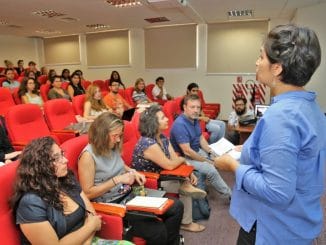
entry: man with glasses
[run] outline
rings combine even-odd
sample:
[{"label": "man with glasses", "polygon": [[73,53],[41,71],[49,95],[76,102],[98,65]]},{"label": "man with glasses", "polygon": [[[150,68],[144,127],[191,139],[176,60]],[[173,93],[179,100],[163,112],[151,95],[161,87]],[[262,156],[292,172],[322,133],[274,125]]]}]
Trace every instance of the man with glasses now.
[{"label": "man with glasses", "polygon": [[232,142],[233,144],[238,145],[239,143],[240,137],[239,133],[234,129],[239,126],[239,121],[242,118],[254,117],[254,113],[252,109],[247,109],[246,103],[247,105],[247,100],[243,97],[236,97],[234,101],[235,105],[234,111],[231,112],[228,119],[228,130],[226,138]]}]

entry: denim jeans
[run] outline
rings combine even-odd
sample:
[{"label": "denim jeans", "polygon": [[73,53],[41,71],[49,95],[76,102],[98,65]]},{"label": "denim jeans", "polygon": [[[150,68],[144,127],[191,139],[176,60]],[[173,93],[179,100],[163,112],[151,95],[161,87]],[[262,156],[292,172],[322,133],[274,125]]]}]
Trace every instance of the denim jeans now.
[{"label": "denim jeans", "polygon": [[225,122],[220,120],[211,120],[206,124],[206,128],[210,135],[208,142],[211,144],[216,142],[220,139],[225,136],[225,131],[226,125],[225,127]]},{"label": "denim jeans", "polygon": [[[230,197],[231,195],[231,190],[221,177],[217,169],[211,163],[207,162],[202,162],[194,160],[187,158],[187,162],[194,166],[195,170],[196,170],[202,174],[206,175],[208,182],[212,185],[215,190],[221,194],[226,197]],[[207,153],[200,149],[197,153],[205,157],[208,157]]]}]

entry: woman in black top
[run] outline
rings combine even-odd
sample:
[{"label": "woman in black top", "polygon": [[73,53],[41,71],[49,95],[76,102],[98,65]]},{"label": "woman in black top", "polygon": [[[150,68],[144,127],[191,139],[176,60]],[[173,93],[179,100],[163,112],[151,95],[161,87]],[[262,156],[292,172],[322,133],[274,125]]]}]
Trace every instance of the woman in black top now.
[{"label": "woman in black top", "polygon": [[22,244],[55,244],[59,242],[70,244],[90,244],[94,235],[101,227],[101,221],[100,217],[96,215],[92,206],[81,189],[72,172],[67,167],[68,160],[65,157],[63,152],[51,137],[43,137],[33,141],[25,147],[20,163],[18,167],[14,194],[12,200],[12,205],[16,218],[16,222],[19,226],[22,235],[21,240]]},{"label": "woman in black top", "polygon": [[85,91],[81,84],[81,79],[80,75],[74,72],[71,76],[69,84],[67,89],[68,93],[69,94],[71,98],[78,95],[85,94]]}]

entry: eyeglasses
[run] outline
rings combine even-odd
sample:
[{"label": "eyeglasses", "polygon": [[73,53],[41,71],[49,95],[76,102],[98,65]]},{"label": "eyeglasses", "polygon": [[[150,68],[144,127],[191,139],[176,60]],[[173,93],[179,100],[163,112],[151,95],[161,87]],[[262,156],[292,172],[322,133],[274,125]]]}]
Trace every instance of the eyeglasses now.
[{"label": "eyeglasses", "polygon": [[65,156],[65,152],[63,151],[59,152],[61,153],[57,153],[52,156],[54,162],[60,163],[63,162],[64,159],[66,159]]}]

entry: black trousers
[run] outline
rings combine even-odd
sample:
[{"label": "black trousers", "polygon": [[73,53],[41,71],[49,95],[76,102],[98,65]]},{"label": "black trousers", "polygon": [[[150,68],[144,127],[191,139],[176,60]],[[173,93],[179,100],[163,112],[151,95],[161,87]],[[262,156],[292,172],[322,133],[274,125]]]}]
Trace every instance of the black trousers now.
[{"label": "black trousers", "polygon": [[163,221],[153,219],[147,220],[142,220],[130,221],[129,223],[132,227],[128,234],[128,238],[131,236],[136,236],[141,237],[146,240],[146,244],[151,245],[179,245],[180,237],[179,235],[181,222],[183,215],[183,210],[184,208],[182,203],[177,199],[170,198],[174,200],[173,206],[163,215],[160,217]]},{"label": "black trousers", "polygon": [[240,228],[239,233],[238,239],[237,241],[237,245],[253,245],[255,244],[256,236],[256,223],[255,223],[252,228],[249,232],[247,232],[242,228]]}]

